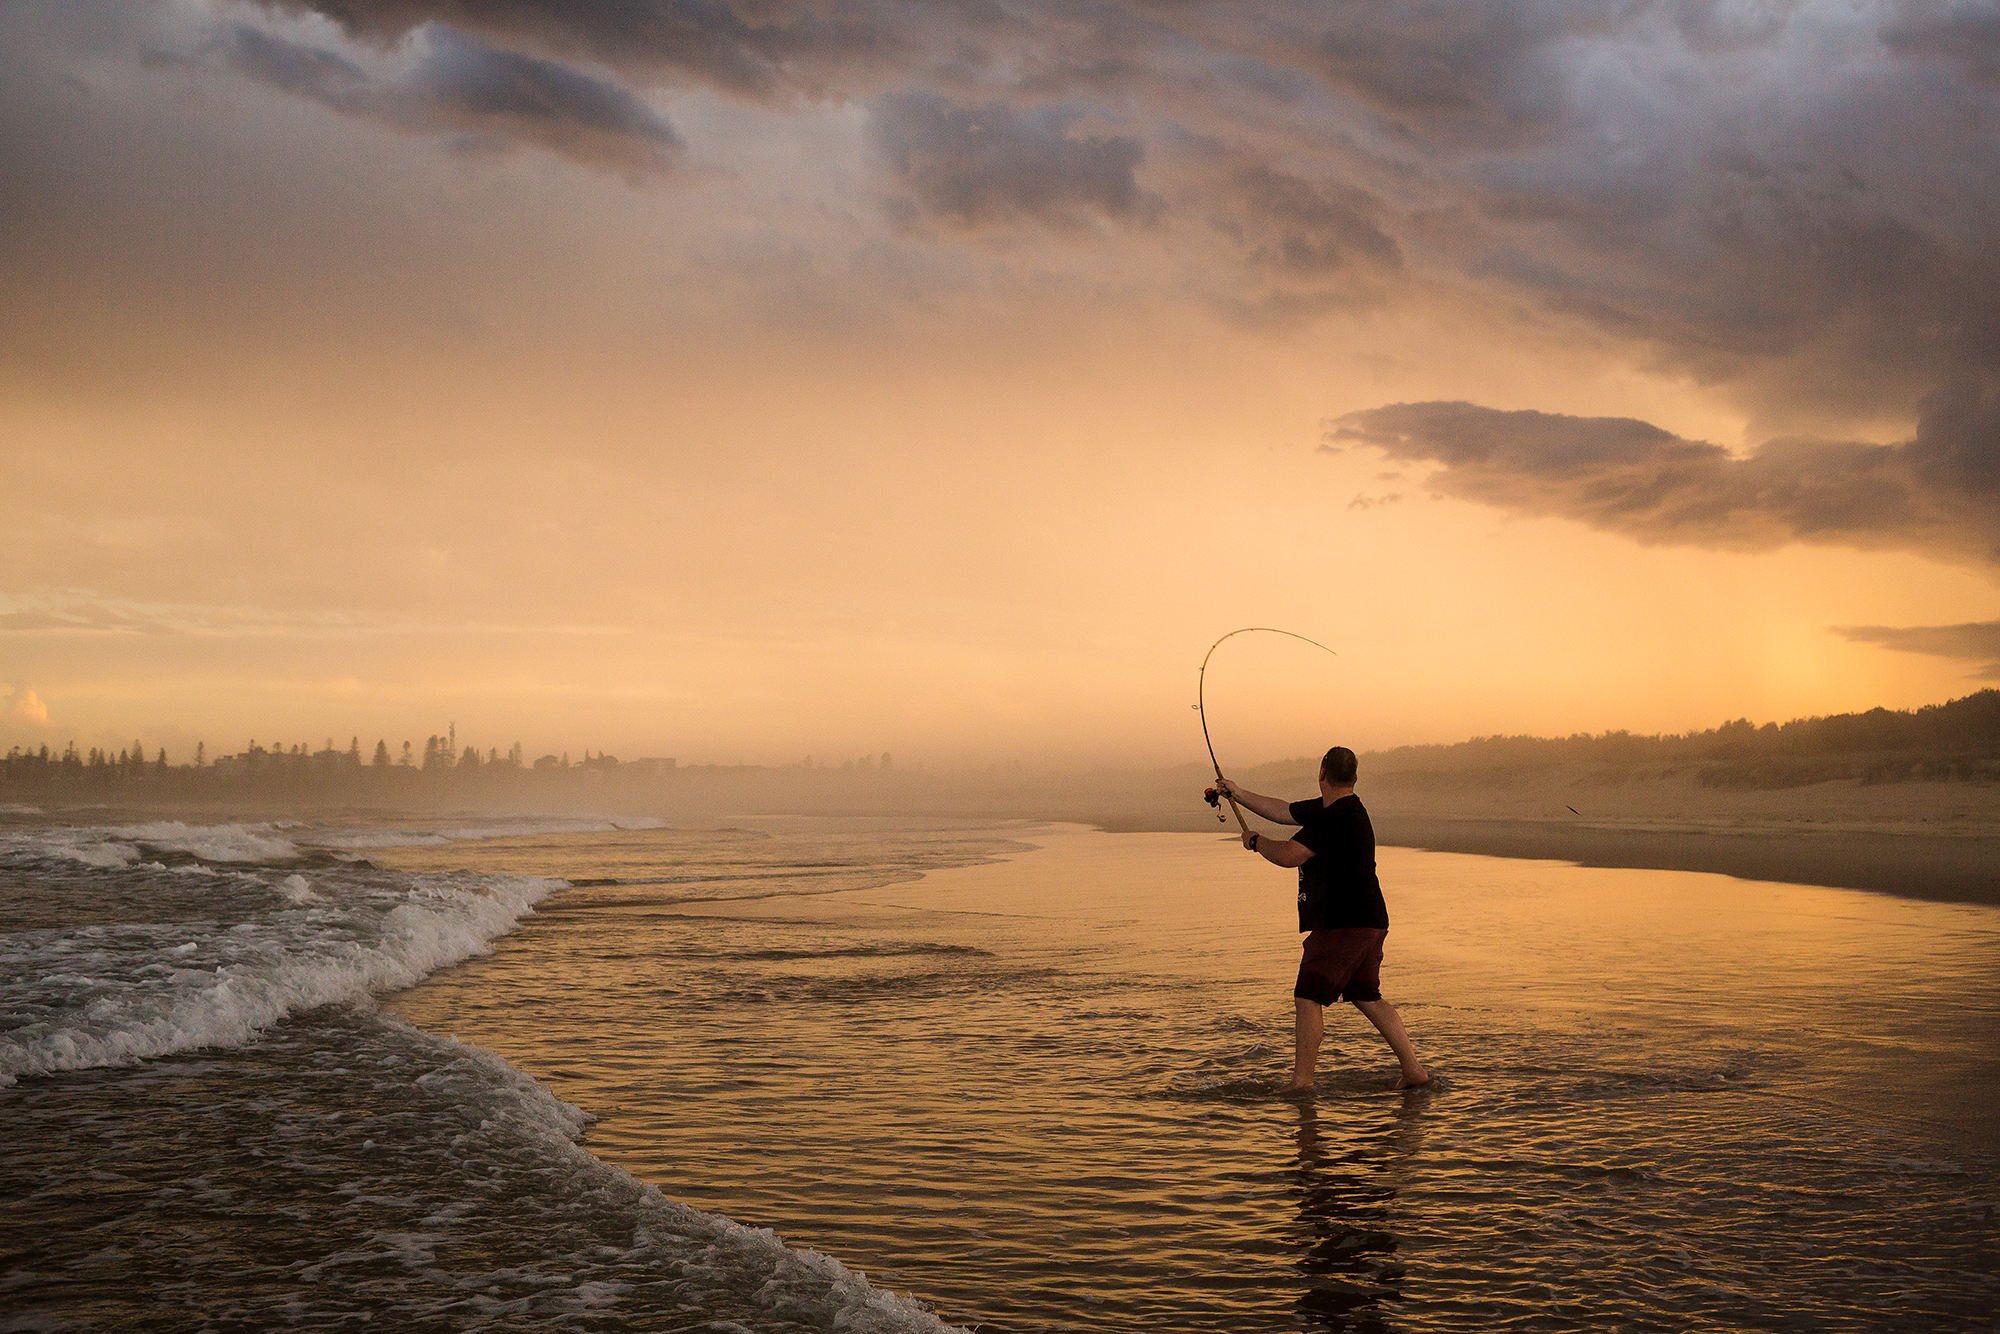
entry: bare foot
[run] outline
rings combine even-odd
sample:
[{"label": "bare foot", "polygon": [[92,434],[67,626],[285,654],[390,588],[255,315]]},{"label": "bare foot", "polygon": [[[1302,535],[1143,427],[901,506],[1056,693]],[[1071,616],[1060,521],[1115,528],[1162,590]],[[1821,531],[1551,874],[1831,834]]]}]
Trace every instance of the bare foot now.
[{"label": "bare foot", "polygon": [[1409,1090],[1427,1087],[1432,1082],[1432,1076],[1426,1071],[1418,1078],[1413,1078],[1405,1073],[1394,1087],[1398,1090]]},{"label": "bare foot", "polygon": [[1289,1082],[1280,1086],[1276,1091],[1276,1095],[1280,1097],[1296,1097],[1313,1093],[1314,1085],[1310,1082],[1301,1084]]}]

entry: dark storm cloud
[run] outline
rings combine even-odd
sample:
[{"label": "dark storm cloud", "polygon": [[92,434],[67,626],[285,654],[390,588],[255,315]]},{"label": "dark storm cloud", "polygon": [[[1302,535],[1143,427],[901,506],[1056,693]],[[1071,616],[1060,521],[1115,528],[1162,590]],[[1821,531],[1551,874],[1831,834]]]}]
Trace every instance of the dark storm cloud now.
[{"label": "dark storm cloud", "polygon": [[1938,4],[1933,0],[1911,3],[1905,0],[1897,17],[1884,28],[1883,41],[1900,54],[1940,57],[1956,62],[1970,78],[1986,83],[2000,79],[2000,5],[1985,3]]},{"label": "dark storm cloud", "polygon": [[1195,155],[1214,226],[1239,243],[1245,265],[1307,281],[1357,267],[1394,269],[1400,265],[1402,252],[1383,228],[1385,210],[1378,199],[1342,181],[1313,181],[1280,169],[1251,154],[1214,149]]},{"label": "dark storm cloud", "polygon": [[1624,5],[1572,0],[1498,0],[1470,5],[1450,0],[1345,0],[1324,7],[1323,29],[1304,55],[1304,63],[1332,84],[1363,99],[1415,134],[1436,138],[1502,141],[1549,126],[1563,114],[1565,73],[1553,49],[1571,34],[1603,30]]},{"label": "dark storm cloud", "polygon": [[1300,64],[1386,114],[1403,133],[1463,148],[1475,144],[1491,147],[1586,125],[1578,103],[1580,73],[1593,47],[1617,46],[1634,56],[1663,37],[1679,48],[1712,56],[1766,43],[1779,35],[1801,7],[1797,0],[1494,0],[1472,5],[1452,0],[1341,0],[1306,11],[1313,40],[1300,46]]},{"label": "dark storm cloud", "polygon": [[670,165],[683,145],[669,122],[626,89],[561,63],[495,49],[441,25],[427,26],[413,37],[407,67],[378,78],[340,53],[310,47],[242,23],[229,30],[226,47],[231,65],[252,78],[350,114],[374,117],[411,132],[445,131],[534,144],[579,160],[629,171],[658,171]]},{"label": "dark storm cloud", "polygon": [[[731,4],[721,0],[393,0],[281,0],[285,9],[318,11],[360,38],[391,43],[433,21],[485,35],[502,44],[529,46],[565,58],[581,58],[637,73],[673,72],[736,93],[768,98],[783,91],[820,91],[825,73],[848,64],[894,55],[904,44],[896,25],[867,5],[765,2]],[[901,7],[884,7],[892,17]]]},{"label": "dark storm cloud", "polygon": [[[1186,0],[250,0],[197,7],[44,4],[14,5],[21,33],[112,24],[223,28],[236,66],[273,87],[440,139],[536,143],[585,160],[650,171],[675,156],[675,132],[646,99],[704,89],[776,109],[868,107],[878,186],[897,199],[893,222],[927,214],[943,233],[1145,223],[1124,260],[1235,318],[1275,323],[1366,300],[1425,300],[1447,288],[1517,311],[1546,337],[1615,338],[1648,366],[1722,388],[1769,433],[1845,433],[1854,421],[1908,420],[1939,386],[2000,376],[2000,5],[1993,0],[1479,0],[1275,0],[1253,6]],[[726,115],[703,160],[733,166]]]},{"label": "dark storm cloud", "polygon": [[1126,221],[1145,220],[1157,205],[1138,185],[1135,173],[1145,153],[1137,138],[1072,133],[1080,112],[1062,107],[1017,110],[1000,102],[957,107],[932,94],[895,94],[878,100],[870,115],[876,142],[896,179],[929,215],[967,227],[1028,219],[1068,229],[1095,217]]},{"label": "dark storm cloud", "polygon": [[1852,642],[1876,644],[1894,650],[1982,663],[1974,673],[1975,679],[2000,680],[2000,620],[1935,627],[1833,626],[1834,631]]},{"label": "dark storm cloud", "polygon": [[[1251,7],[1196,0],[971,0],[931,6],[884,0],[268,0],[273,11],[318,13],[360,42],[387,51],[440,23],[499,49],[613,69],[627,85],[703,86],[770,104],[818,98],[869,104],[883,170],[904,205],[954,227],[1148,220],[1169,244],[1206,228],[1221,234],[1193,288],[1213,305],[1253,320],[1305,315],[1392,290],[1390,278],[1444,276],[1526,303],[1535,314],[1637,344],[1657,366],[1729,386],[1760,420],[1786,430],[1912,414],[1921,396],[1957,377],[2000,373],[2000,180],[1991,127],[2000,116],[2000,5],[1986,0],[1857,7],[1771,0],[1287,0]],[[336,66],[273,71],[270,81],[325,97],[347,74]],[[1215,143],[1267,169],[1220,170],[1185,145]]]},{"label": "dark storm cloud", "polygon": [[1640,420],[1495,410],[1461,402],[1397,404],[1341,417],[1327,447],[1349,443],[1373,446],[1393,459],[1439,465],[1426,482],[1432,490],[1523,514],[1564,517],[1644,542],[1759,551],[1794,542],[1905,549],[1964,563],[2000,566],[2000,395],[1958,384],[1927,399],[1915,439],[1897,446],[1795,439],[1772,440],[1748,458],[1735,458],[1719,446],[1676,436]]},{"label": "dark storm cloud", "polygon": [[1203,219],[1228,245],[1232,264],[1248,279],[1230,297],[1217,299],[1239,317],[1260,324],[1280,323],[1335,307],[1380,299],[1402,267],[1402,250],[1386,229],[1388,208],[1373,195],[1339,179],[1312,180],[1283,169],[1254,153],[1206,140],[1184,140],[1174,145],[1174,161],[1164,174],[1173,178],[1175,210],[1189,217]]}]

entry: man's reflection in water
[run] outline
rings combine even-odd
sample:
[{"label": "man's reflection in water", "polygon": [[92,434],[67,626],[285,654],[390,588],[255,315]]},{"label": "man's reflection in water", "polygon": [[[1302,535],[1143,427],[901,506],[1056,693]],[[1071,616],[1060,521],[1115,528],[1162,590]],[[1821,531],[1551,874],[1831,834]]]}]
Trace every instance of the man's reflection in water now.
[{"label": "man's reflection in water", "polygon": [[1305,1282],[1296,1304],[1304,1328],[1334,1331],[1388,1331],[1386,1303],[1401,1300],[1404,1269],[1397,1257],[1399,1242],[1389,1225],[1400,1167],[1417,1153],[1422,1143],[1421,1110],[1429,1098],[1413,1090],[1388,1122],[1357,1131],[1352,1116],[1335,1115],[1324,1122],[1312,1098],[1299,1103],[1297,1186],[1299,1194],[1298,1240],[1303,1250],[1296,1264]]}]

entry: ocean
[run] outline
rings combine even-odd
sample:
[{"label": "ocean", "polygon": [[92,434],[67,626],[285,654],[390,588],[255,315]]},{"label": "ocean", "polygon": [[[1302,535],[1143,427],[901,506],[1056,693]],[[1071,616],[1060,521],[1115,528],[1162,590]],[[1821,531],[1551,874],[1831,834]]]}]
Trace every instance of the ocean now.
[{"label": "ocean", "polygon": [[659,819],[405,818],[343,811],[305,822],[60,824],[21,808],[0,815],[0,1330],[524,1329],[743,1330],[1958,1330],[1993,1322],[2000,1298],[2000,909],[1720,877],[1382,849],[1391,924],[1383,981],[1437,1077],[1428,1091],[1394,1093],[1395,1060],[1357,1013],[1331,1010],[1317,1094],[1284,1101],[1297,947],[1291,878],[1221,837],[941,820],[760,818],[678,827]]}]

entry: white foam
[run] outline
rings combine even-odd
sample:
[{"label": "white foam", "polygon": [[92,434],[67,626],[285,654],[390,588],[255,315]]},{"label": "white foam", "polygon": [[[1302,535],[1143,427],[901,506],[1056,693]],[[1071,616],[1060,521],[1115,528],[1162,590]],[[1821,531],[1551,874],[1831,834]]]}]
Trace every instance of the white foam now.
[{"label": "white foam", "polygon": [[[53,887],[97,903],[99,888],[148,919],[0,933],[0,1013],[16,1026],[0,1032],[0,1085],[69,1070],[134,1063],[180,1051],[243,1045],[270,1023],[326,1004],[368,1005],[373,995],[408,986],[437,969],[483,953],[561,882],[525,877],[412,876],[338,864],[299,873],[242,864],[293,857],[298,848],[271,825],[195,827],[165,822],[112,829],[42,829],[0,836],[0,850],[100,869],[28,867]],[[691,1208],[590,1155],[577,1141],[590,1118],[496,1055],[383,1018],[381,1022],[429,1050],[416,1082],[452,1106],[474,1108],[473,1129],[450,1129],[452,1154],[497,1169],[510,1160],[548,1186],[543,1216],[583,1220],[586,1234],[631,1239],[546,1258],[547,1283],[535,1277],[532,1314],[521,1296],[490,1296],[491,1273],[440,1274],[438,1243],[454,1230],[453,1205],[408,1227],[371,1232],[361,1249],[329,1256],[321,1265],[385,1258],[422,1273],[427,1302],[440,1281],[458,1289],[452,1300],[490,1320],[553,1329],[579,1314],[618,1310],[631,1273],[678,1275],[726,1300],[754,1328],[774,1324],[866,1334],[949,1334],[950,1329],[915,1300],[882,1290],[828,1256],[787,1247],[774,1233]],[[411,1078],[392,1033],[339,1028],[367,1046],[304,1077],[341,1082],[310,1087],[312,1098],[352,1080]],[[431,834],[436,839],[661,826],[658,821],[509,821]],[[400,1139],[391,1132],[364,1144],[383,1164],[367,1188],[382,1199],[395,1192]],[[145,849],[178,849],[237,866],[224,870],[138,866]],[[172,883],[181,916],[171,921],[170,904],[149,896]],[[382,1295],[398,1311],[394,1283]]]},{"label": "white foam", "polygon": [[289,859],[299,853],[292,841],[271,834],[272,825],[189,826],[177,821],[163,821],[135,826],[110,828],[102,831],[107,837],[167,850],[189,852],[207,861],[269,862]]},{"label": "white foam", "polygon": [[316,846],[352,850],[443,845],[452,841],[440,835],[426,831],[382,831],[377,832],[346,834],[323,834],[315,836],[310,840]]},{"label": "white foam", "polygon": [[[632,1210],[630,1258],[654,1259],[658,1267],[712,1275],[788,1324],[866,1334],[965,1334],[910,1297],[873,1287],[866,1277],[821,1252],[790,1247],[770,1228],[751,1228],[668,1198],[655,1186],[593,1156],[576,1142],[591,1118],[494,1053],[450,1039],[420,1033],[391,1020],[413,1036],[449,1047],[452,1059],[416,1080],[418,1085],[454,1103],[479,1107],[482,1120],[477,1136],[481,1154],[505,1154],[555,1166],[556,1174],[588,1188],[580,1197],[599,1208],[609,1205]],[[609,1296],[614,1285],[580,1285],[575,1297]]]},{"label": "white foam", "polygon": [[295,875],[275,888],[296,904],[217,932],[212,924],[127,924],[0,936],[0,1012],[48,1016],[0,1033],[0,1086],[27,1075],[119,1064],[202,1047],[241,1045],[264,1026],[295,1012],[326,1004],[362,1002],[374,994],[409,986],[436,969],[482,953],[560,882],[520,876],[489,877],[477,885],[427,879],[402,894],[367,886],[346,886],[332,901]]},{"label": "white foam", "polygon": [[191,853],[205,861],[238,862],[284,861],[298,856],[297,845],[272,833],[273,826],[262,824],[243,825],[191,826],[178,821],[163,821],[123,827],[61,827],[0,833],[0,846],[30,855],[59,858],[106,869],[138,862],[146,849]]},{"label": "white foam", "polygon": [[351,850],[378,848],[433,846],[455,842],[553,834],[650,830],[670,827],[666,821],[649,817],[581,817],[504,820],[488,824],[458,826],[428,830],[378,830],[301,836],[301,841],[316,846]]},{"label": "white foam", "polygon": [[139,849],[128,845],[94,839],[86,839],[73,842],[51,839],[45,853],[95,867],[108,868],[128,865],[138,859]]},{"label": "white foam", "polygon": [[278,892],[289,901],[296,905],[303,905],[320,901],[319,896],[314,893],[309,882],[301,874],[292,874],[276,886]]}]

